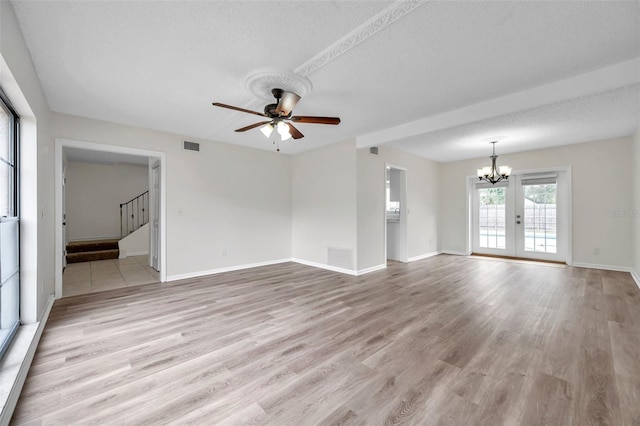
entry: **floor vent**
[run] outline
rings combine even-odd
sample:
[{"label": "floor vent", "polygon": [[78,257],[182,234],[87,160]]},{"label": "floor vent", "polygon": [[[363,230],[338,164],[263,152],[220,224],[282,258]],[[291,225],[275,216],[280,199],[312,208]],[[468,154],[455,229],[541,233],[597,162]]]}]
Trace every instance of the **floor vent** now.
[{"label": "floor vent", "polygon": [[200,144],[198,143],[187,141],[183,141],[183,149],[185,150],[196,151],[200,151]]}]

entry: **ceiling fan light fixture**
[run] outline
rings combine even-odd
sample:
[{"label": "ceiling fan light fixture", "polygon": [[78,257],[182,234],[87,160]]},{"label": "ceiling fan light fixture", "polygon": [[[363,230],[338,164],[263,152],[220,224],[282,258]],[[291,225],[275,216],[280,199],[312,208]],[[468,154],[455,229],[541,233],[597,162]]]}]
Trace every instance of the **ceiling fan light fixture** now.
[{"label": "ceiling fan light fixture", "polygon": [[264,126],[261,127],[260,130],[265,136],[265,137],[269,138],[272,132],[273,132],[274,126],[270,123],[269,123]]},{"label": "ceiling fan light fixture", "polygon": [[283,122],[281,121],[277,123],[277,130],[281,137],[281,140],[287,140],[291,138],[291,134],[290,134],[288,126]]},{"label": "ceiling fan light fixture", "polygon": [[266,118],[268,120],[255,123],[236,129],[235,132],[245,132],[252,129],[259,128],[266,138],[270,138],[274,130],[278,131],[280,141],[292,139],[298,140],[304,137],[304,134],[297,129],[294,124],[289,122],[300,123],[334,125],[338,125],[341,121],[339,117],[314,116],[298,116],[292,115],[293,109],[301,98],[299,94],[279,88],[274,88],[270,90],[272,95],[277,102],[269,104],[264,107],[264,112],[259,112],[251,110],[217,102],[212,103],[213,106],[242,112]]}]

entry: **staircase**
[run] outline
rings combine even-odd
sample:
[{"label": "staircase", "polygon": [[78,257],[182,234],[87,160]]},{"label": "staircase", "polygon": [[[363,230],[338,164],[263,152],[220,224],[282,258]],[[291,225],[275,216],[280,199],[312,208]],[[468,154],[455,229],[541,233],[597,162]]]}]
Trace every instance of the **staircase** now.
[{"label": "staircase", "polygon": [[[66,248],[67,253],[66,258],[67,263],[75,263],[111,259],[118,259],[120,254],[118,245],[119,239],[105,239],[107,240],[79,241],[69,243]],[[125,203],[120,203],[120,226],[121,238],[124,238],[148,223],[149,219],[149,190],[145,192]]]},{"label": "staircase", "polygon": [[74,263],[110,259],[117,259],[119,256],[118,239],[111,239],[107,240],[83,241],[69,243],[66,248],[67,252],[66,259],[68,263]]}]

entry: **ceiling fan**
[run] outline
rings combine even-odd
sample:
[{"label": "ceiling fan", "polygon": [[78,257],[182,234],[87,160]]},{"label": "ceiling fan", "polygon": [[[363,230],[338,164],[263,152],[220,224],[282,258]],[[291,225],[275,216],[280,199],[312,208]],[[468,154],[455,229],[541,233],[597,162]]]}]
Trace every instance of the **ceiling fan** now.
[{"label": "ceiling fan", "polygon": [[295,127],[290,122],[302,123],[325,124],[336,125],[340,123],[340,118],[336,117],[300,116],[292,116],[292,110],[301,98],[300,96],[295,93],[286,91],[282,89],[276,88],[271,91],[276,100],[276,103],[266,105],[263,113],[229,105],[215,102],[211,105],[252,114],[268,118],[269,120],[260,122],[234,130],[237,132],[243,132],[261,126],[263,126],[260,130],[268,137],[275,128],[281,136],[283,141],[290,138],[297,139],[303,138],[305,136]]}]

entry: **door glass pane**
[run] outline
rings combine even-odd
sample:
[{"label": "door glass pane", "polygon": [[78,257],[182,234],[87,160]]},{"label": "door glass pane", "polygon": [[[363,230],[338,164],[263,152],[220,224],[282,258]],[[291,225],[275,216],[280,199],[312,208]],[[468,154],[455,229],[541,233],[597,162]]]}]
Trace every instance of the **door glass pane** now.
[{"label": "door glass pane", "polygon": [[486,188],[478,189],[479,201],[479,247],[483,248],[502,249],[506,249],[506,218],[505,203],[506,187],[498,188]]},{"label": "door glass pane", "polygon": [[523,186],[524,198],[524,215],[525,251],[549,253],[557,253],[556,238],[556,206],[557,184],[553,184],[527,185]]}]

